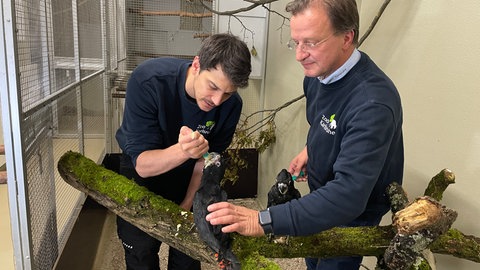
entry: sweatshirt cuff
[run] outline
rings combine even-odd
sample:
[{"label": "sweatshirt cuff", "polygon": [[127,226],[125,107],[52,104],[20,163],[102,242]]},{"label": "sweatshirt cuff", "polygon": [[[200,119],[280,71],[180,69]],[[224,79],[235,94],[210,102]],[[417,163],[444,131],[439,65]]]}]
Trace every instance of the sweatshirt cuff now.
[{"label": "sweatshirt cuff", "polygon": [[269,207],[269,209],[272,221],[273,233],[275,235],[294,235],[293,226],[291,226],[290,221],[292,220],[291,217],[290,211],[288,211],[288,203],[283,204]]}]

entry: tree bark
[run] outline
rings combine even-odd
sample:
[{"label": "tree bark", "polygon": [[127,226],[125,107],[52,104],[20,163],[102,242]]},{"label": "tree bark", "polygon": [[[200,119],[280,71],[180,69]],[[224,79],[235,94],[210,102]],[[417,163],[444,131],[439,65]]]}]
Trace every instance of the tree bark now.
[{"label": "tree bark", "polygon": [[429,183],[424,193],[424,195],[429,196],[438,201],[441,201],[444,192],[449,185],[455,183],[455,175],[451,171],[447,169],[443,169],[443,170],[433,177]]},{"label": "tree bark", "polygon": [[[58,169],[63,179],[72,186],[87,194],[113,212],[158,239],[201,261],[214,263],[215,259],[208,247],[200,240],[193,221],[193,214],[182,209],[176,204],[157,195],[138,185],[133,181],[126,178],[97,164],[79,153],[67,152],[61,158],[58,163]],[[391,226],[371,226],[373,227],[334,228],[315,235],[304,237],[289,237],[288,245],[269,242],[266,237],[246,237],[233,233],[233,251],[242,263],[242,267],[246,265],[250,256],[261,256],[273,258],[316,257],[321,258],[356,255],[382,257],[391,241],[395,236],[397,230]],[[434,253],[446,254],[480,263],[480,237],[465,235],[458,230],[450,229],[435,240],[429,246]]]},{"label": "tree bark", "polygon": [[384,261],[388,268],[400,270],[409,269],[418,259],[422,257],[422,252],[434,241],[442,234],[446,232],[451,227],[457,216],[456,212],[443,206],[431,197],[426,196],[418,199],[403,209],[395,213],[393,220],[393,225],[396,229],[397,233],[391,242],[384,255]]}]

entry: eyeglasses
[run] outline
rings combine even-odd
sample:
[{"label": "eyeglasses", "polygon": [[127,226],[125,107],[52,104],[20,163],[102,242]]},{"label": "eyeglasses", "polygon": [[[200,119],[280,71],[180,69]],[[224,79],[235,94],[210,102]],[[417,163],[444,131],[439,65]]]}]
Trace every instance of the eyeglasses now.
[{"label": "eyeglasses", "polygon": [[334,32],[333,34],[324,39],[317,42],[305,42],[301,44],[297,41],[291,38],[287,44],[287,48],[291,50],[296,50],[300,45],[300,49],[304,52],[308,52],[312,50],[316,47],[322,44],[328,40],[330,38],[336,34]]}]

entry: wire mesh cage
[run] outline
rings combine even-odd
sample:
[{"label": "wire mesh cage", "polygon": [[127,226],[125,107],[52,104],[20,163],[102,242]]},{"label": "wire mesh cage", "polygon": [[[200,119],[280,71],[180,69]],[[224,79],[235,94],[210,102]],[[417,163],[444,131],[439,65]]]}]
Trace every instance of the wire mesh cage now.
[{"label": "wire mesh cage", "polygon": [[[14,185],[20,195],[16,198],[10,198],[18,208],[10,217],[15,220],[13,230],[18,238],[13,240],[22,243],[15,252],[17,269],[53,269],[64,247],[86,196],[63,181],[55,168],[59,158],[67,151],[79,152],[99,163],[106,153],[117,152],[114,134],[120,123],[123,112],[123,99],[129,74],[141,62],[154,57],[173,57],[191,59],[195,56],[203,40],[214,32],[215,16],[210,10],[215,7],[217,1],[161,0],[48,0],[44,1],[26,0],[11,0],[12,6],[4,5],[4,14],[12,13],[12,31],[8,31],[2,42],[15,54],[15,62],[7,68],[13,71],[15,80],[8,80],[7,89],[0,89],[3,97],[9,97],[18,92],[18,100],[9,100],[1,104],[18,103],[18,111],[9,111],[11,118],[21,129],[13,132],[14,140],[21,141],[21,146],[14,149],[12,158],[22,164]],[[259,108],[260,93],[251,90],[261,88],[261,81],[253,81],[247,89],[240,91],[248,112]],[[10,26],[2,24],[2,29]]]},{"label": "wire mesh cage", "polygon": [[[193,58],[203,38],[212,33],[212,14],[205,11],[204,7],[195,1],[111,0],[98,1],[94,0],[50,0],[44,1],[18,0],[12,2],[11,11],[14,15],[13,34],[5,39],[11,39],[16,60],[14,66],[16,81],[11,84],[11,90],[18,89],[18,112],[12,112],[13,121],[18,121],[21,130],[17,135],[25,147],[15,152],[23,166],[23,185],[16,186],[24,196],[25,204],[18,202],[18,214],[11,217],[18,220],[18,228],[13,228],[24,246],[20,247],[20,251],[15,253],[19,268],[30,269],[52,269],[67,240],[84,199],[85,195],[64,183],[56,170],[56,165],[61,155],[67,151],[78,151],[99,163],[107,151],[107,143],[113,140],[115,125],[109,120],[114,119],[119,121],[123,105],[121,100],[112,100],[111,91],[124,85],[132,69],[147,58],[167,56]],[[22,226],[28,227],[26,235],[22,235]],[[203,1],[211,6],[212,1]]]},{"label": "wire mesh cage", "polygon": [[[107,31],[107,18],[115,18],[116,4],[125,1],[75,1],[52,0],[48,1],[19,0],[12,2],[11,11],[14,16],[14,35],[5,37],[12,40],[16,60],[14,68],[16,80],[10,82],[12,91],[18,90],[18,111],[11,111],[12,121],[18,121],[21,129],[14,132],[20,138],[22,147],[15,148],[15,157],[23,166],[22,172],[17,172],[17,185],[19,196],[18,211],[12,214],[11,218],[17,220],[18,227],[12,227],[23,246],[14,252],[18,269],[52,269],[67,240],[79,211],[81,203],[85,200],[85,195],[64,183],[56,169],[56,164],[63,153],[70,150],[81,152],[96,161],[100,161],[105,152],[106,125],[109,114],[106,97],[110,85],[106,75],[111,60],[107,63],[106,53],[116,40],[104,38]],[[115,23],[109,30],[116,31]]]}]

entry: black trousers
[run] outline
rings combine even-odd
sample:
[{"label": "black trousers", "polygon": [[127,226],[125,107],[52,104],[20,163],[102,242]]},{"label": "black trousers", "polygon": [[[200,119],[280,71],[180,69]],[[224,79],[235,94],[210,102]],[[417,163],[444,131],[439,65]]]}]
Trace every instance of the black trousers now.
[{"label": "black trousers", "polygon": [[[123,246],[125,252],[126,270],[159,270],[159,253],[161,242],[119,217],[117,217],[117,232]],[[200,262],[177,250],[171,247],[169,248],[168,265],[168,270],[200,270],[201,266]]]},{"label": "black trousers", "polygon": [[[117,216],[117,232],[123,246],[125,253],[125,258],[127,270],[159,270],[159,258],[158,253],[162,242],[144,232],[128,222]],[[201,266],[200,262],[177,250],[169,247],[168,270],[200,270]],[[156,179],[150,179],[146,180],[140,177],[136,172],[130,159],[127,155],[123,155],[120,162],[119,173],[130,179],[134,179],[141,182],[150,183],[154,182]],[[181,197],[177,195],[176,197]]]}]

